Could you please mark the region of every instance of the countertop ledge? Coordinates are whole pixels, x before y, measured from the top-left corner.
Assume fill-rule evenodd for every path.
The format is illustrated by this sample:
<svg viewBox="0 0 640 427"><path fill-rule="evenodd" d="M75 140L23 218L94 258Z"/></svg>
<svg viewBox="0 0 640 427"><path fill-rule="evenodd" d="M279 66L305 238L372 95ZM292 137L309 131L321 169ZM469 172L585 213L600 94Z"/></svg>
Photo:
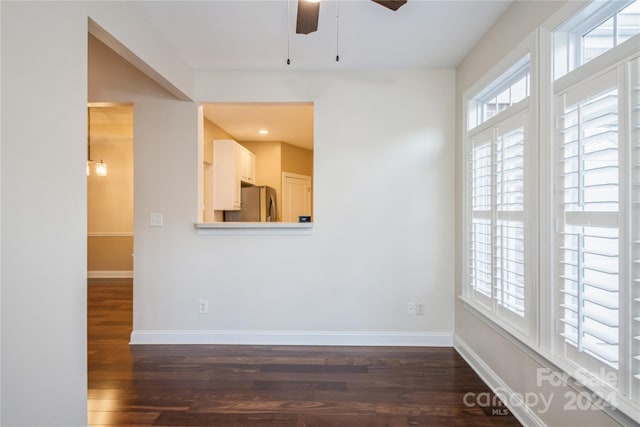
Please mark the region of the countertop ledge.
<svg viewBox="0 0 640 427"><path fill-rule="evenodd" d="M228 235L245 235L249 234L256 235L305 235L312 234L313 230L313 223L259 222L216 222L214 223L195 223L194 226L199 234Z"/></svg>

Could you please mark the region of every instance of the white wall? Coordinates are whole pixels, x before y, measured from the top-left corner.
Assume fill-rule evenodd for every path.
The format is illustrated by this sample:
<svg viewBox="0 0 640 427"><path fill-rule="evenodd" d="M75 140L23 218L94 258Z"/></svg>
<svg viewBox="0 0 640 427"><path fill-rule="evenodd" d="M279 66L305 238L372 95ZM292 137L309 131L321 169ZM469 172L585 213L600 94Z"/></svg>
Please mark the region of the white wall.
<svg viewBox="0 0 640 427"><path fill-rule="evenodd" d="M202 342L404 344L451 344L453 322L453 136L453 70L316 73L280 72L264 73L200 73L196 75L198 101L313 101L315 105L315 226L311 236L215 236L198 234L192 226L196 220L196 137L191 138L190 106L165 106L172 115L166 119L176 134L174 143L159 142L167 130L158 118L136 115L135 242L135 286L133 342ZM147 148L138 136L137 129L153 123L158 127ZM407 316L407 302L425 302L425 316ZM164 212L165 227L147 227L150 212ZM199 299L209 300L209 315L200 315L197 309Z"/></svg>
<svg viewBox="0 0 640 427"><path fill-rule="evenodd" d="M2 2L2 203L2 308L2 379L2 425L49 425L53 419L59 425L81 425L86 423L86 175L83 179L81 169L86 160L86 40L86 19L81 19L82 11L27 2L21 4Z"/></svg>
<svg viewBox="0 0 640 427"><path fill-rule="evenodd" d="M86 158L87 56L88 15L105 28L117 29L122 44L148 50L153 43L153 54L143 55L147 64L162 73L173 75L183 94L190 91L191 82L174 55L146 37L149 33L145 23L135 18L125 2L4 2L0 3L1 12L2 63L1 160L1 290L1 425L6 426L81 426L87 424L86 307L86 235L87 231ZM134 58L136 48L128 52Z"/></svg>
<svg viewBox="0 0 640 427"><path fill-rule="evenodd" d="M215 236L198 234L193 225L197 219L197 104L176 100L94 39L90 39L90 101L134 103L134 188L135 269L133 342L185 342L445 344L452 343L453 271L453 70L326 73L206 73L198 75L199 101L315 101L315 128L316 225L312 236ZM425 316L406 316L408 301L425 302ZM149 213L164 213L164 227L148 227ZM199 299L209 299L209 315L200 315L197 311Z"/></svg>
<svg viewBox="0 0 640 427"><path fill-rule="evenodd" d="M552 401L547 411L540 405L524 412L526 424L541 422L550 426L589 426L598 427L617 424L606 413L596 410L579 411L562 409L565 404L570 403L564 393L575 393L566 387L546 387L547 383L537 384L537 369L548 366L528 348L509 339L496 328L481 320L479 316L456 298L455 319L455 329L456 347L467 359L488 383L501 391L510 390L520 396L536 394ZM518 1L513 3L501 18L474 48L456 70L456 165L456 198L461 204L462 196L462 102L464 92L521 42L536 28L561 7L565 2ZM461 251L461 242L464 231L461 224L461 210L456 210L456 295L461 295L461 263L465 259Z"/></svg>

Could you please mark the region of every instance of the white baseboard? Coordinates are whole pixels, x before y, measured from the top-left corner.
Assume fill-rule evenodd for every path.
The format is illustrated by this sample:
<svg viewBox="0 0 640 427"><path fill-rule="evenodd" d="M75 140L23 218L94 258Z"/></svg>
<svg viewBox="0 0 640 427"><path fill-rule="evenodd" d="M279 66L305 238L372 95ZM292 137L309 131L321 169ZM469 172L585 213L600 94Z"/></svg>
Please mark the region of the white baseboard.
<svg viewBox="0 0 640 427"><path fill-rule="evenodd" d="M88 278L90 279L107 278L105 279L128 278L133 278L133 271L88 271Z"/></svg>
<svg viewBox="0 0 640 427"><path fill-rule="evenodd" d="M177 331L165 330L134 330L131 335L131 344L196 344L245 345L293 345L358 346L396 346L449 347L453 346L453 333L427 333L347 332L325 331L243 331L181 330Z"/></svg>
<svg viewBox="0 0 640 427"><path fill-rule="evenodd" d="M454 342L454 347L458 352L492 391L503 396L515 396L515 392L460 338L455 335ZM519 400L507 398L508 399L502 399L504 404L509 410L523 425L527 426L548 427L539 417L539 416L526 405L512 405L511 403Z"/></svg>

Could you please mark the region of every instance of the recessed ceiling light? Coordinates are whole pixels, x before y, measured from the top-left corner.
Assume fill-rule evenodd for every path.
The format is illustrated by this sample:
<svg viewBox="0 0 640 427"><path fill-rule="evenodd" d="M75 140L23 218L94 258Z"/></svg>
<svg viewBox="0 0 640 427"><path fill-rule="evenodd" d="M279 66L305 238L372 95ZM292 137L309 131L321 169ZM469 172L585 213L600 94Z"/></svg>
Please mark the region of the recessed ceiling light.
<svg viewBox="0 0 640 427"><path fill-rule="evenodd" d="M260 129L259 132L259 134L263 135L267 135L269 133L268 130L264 129Z"/></svg>

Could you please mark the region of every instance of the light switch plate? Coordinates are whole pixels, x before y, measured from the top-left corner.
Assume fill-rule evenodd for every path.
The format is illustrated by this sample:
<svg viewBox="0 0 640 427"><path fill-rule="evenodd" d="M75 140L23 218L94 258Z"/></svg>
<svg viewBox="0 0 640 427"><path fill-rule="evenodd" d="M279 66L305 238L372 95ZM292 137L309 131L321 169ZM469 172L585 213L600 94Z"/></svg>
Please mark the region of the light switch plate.
<svg viewBox="0 0 640 427"><path fill-rule="evenodd" d="M411 302L412 303L408 303L407 308L407 314L412 316L415 315L416 315L416 304Z"/></svg>
<svg viewBox="0 0 640 427"><path fill-rule="evenodd" d="M150 213L149 220L149 225L153 227L159 227L163 226L163 214L161 213Z"/></svg>

